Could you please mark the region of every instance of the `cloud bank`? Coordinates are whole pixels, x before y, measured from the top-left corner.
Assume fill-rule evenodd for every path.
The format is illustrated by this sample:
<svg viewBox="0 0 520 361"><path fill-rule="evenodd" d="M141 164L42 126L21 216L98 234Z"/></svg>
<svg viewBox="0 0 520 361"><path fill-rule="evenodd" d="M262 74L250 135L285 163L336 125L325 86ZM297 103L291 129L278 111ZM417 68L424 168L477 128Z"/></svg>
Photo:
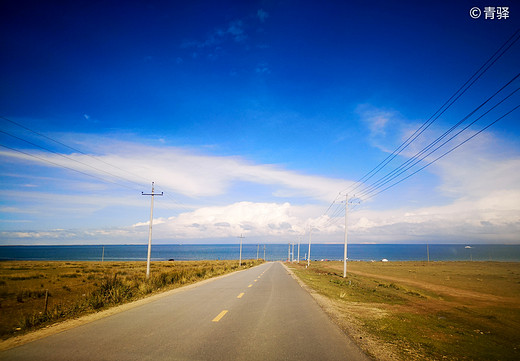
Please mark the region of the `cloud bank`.
<svg viewBox="0 0 520 361"><path fill-rule="evenodd" d="M161 186L184 196L193 198L204 197L215 197L229 193L237 183L248 183L268 187L273 197L300 197L324 201L329 200L340 189L351 184L351 181L304 174L286 169L278 165L256 164L237 156L217 156L198 153L177 147L159 146L146 146L141 144L128 142L117 142L101 138L91 138L88 144L97 144L95 158L90 155L80 154L67 154L65 158L59 155L26 149L25 154L12 151L0 151L0 157L38 163L49 167L73 169L79 172L91 174L97 177L120 183L126 181L149 186L150 181L155 181Z"/></svg>
<svg viewBox="0 0 520 361"><path fill-rule="evenodd" d="M314 242L343 242L343 211L332 219L323 214L328 204L340 190L349 185L349 181L305 174L286 169L279 165L257 164L241 157L210 155L179 147L153 146L132 142L111 142L101 138L88 138L92 154L104 162L117 165L125 173L113 168L103 168L103 163L94 162L100 171L85 166L94 160L82 154L68 154L69 160L52 154L26 150L28 154L36 154L38 158L14 152L2 151L0 155L7 161L35 163L56 169L62 166L92 173L100 177L108 177L104 170L136 182L143 182L143 177L156 180L160 185L193 201L191 205L168 212L164 210L154 221L154 239L161 243L191 242L230 242L243 233L248 241L261 240L274 243L294 239L303 234L306 240L312 227ZM399 204L395 201L388 205L374 209L377 199L361 204L349 213L349 240L354 243L372 242L385 243L419 242L500 243L518 243L520 231L520 156L497 148L498 138L488 134L427 168L439 181L435 186L424 185L424 190L438 197L438 203L426 207L420 198L414 203ZM140 212L142 218L134 222L101 228L34 231L27 228L14 232L1 232L3 243L79 243L141 243L147 239L148 220L145 212ZM104 207L143 207L142 202L115 197L88 197L76 195L45 193L36 187L28 187L18 196L37 199L43 203L54 201L66 209L67 201L78 213L81 205L93 212ZM6 205L0 211L15 214L38 212L34 207L24 208L20 205ZM254 190L259 191L266 201L252 201ZM407 186L403 183L395 192L403 191ZM99 191L99 187L83 187ZM247 193L239 192L242 188L248 189Z"/></svg>

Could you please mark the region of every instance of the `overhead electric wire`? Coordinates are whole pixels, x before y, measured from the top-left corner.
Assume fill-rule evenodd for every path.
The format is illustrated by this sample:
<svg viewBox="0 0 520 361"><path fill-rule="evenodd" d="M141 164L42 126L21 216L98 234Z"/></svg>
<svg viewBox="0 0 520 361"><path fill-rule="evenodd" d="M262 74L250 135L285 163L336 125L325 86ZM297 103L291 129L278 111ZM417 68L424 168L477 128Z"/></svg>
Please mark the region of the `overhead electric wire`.
<svg viewBox="0 0 520 361"><path fill-rule="evenodd" d="M513 112L519 108L520 108L520 105L518 105L494 121L489 124L485 127L465 140L441 155L435 159L431 161L422 167L410 174L404 178L398 181L378 192L372 195L367 198L368 199L372 198L381 193L395 186L416 174L450 153L477 136L499 121Z"/></svg>
<svg viewBox="0 0 520 361"><path fill-rule="evenodd" d="M381 188L383 186L396 178L412 168L419 163L434 153L448 143L458 136L498 106L506 100L515 93L520 90L520 88L518 88L515 90L505 98L498 103L466 126L439 146L434 149L427 154L423 156L419 159L415 158L415 162L405 168L400 169L400 171L396 173L395 172L398 168L391 173L395 173L390 177L390 173L379 181L377 186L372 187L367 189L363 191L361 196L367 196Z"/></svg>
<svg viewBox="0 0 520 361"><path fill-rule="evenodd" d="M174 203L178 205L179 206L175 208L180 208L186 212L192 212L192 210L188 209L185 205L179 202L171 196L168 192L164 192L164 197L168 198L169 199ZM165 187L160 185L155 182L156 187L160 190L160 189L164 190L168 189Z"/></svg>
<svg viewBox="0 0 520 361"><path fill-rule="evenodd" d="M325 212L324 211L324 215L327 214L330 209L334 204L339 197L340 193L338 193L338 194L331 204L329 206Z"/></svg>
<svg viewBox="0 0 520 361"><path fill-rule="evenodd" d="M506 40L484 64L423 124L398 147L382 161L357 181L341 191L331 203L322 215L327 215L342 193L353 192L378 173L384 168L412 143L458 100L520 39L520 27ZM390 179L375 189L371 188L376 184L389 176L416 159L433 147L459 126L479 109L489 101L489 99L469 115L450 129L411 159L392 171L375 183L363 189L360 196L362 197L371 193L366 193L369 188L371 192L376 191L395 178ZM483 129L434 160L406 177L363 200L367 200L389 189L407 179L453 151L473 138L518 108L516 107L487 126ZM424 157L399 173L396 177L408 170L455 138L477 121L494 109L515 93L517 89L456 134ZM336 207L325 226L328 227L335 224L341 220L340 215L341 207ZM518 75L502 88L499 92L518 77ZM356 208L357 204L352 209Z"/></svg>
<svg viewBox="0 0 520 361"><path fill-rule="evenodd" d="M145 183L150 183L148 180L141 176L110 163L103 160L64 143L25 126L4 116L0 116L0 118L28 131L39 136L72 150L85 156L91 158L104 164L124 172L134 177L142 179L144 183L139 183L131 179L119 176L107 171L95 167L75 159L71 158L42 146L4 131L0 130L0 132L52 153L79 163L103 173L127 182L132 183L140 187L143 187ZM180 207L175 207L176 209L181 208L188 212L190 211L166 192L165 196ZM47 163L51 164L71 170L74 170L72 168L49 161ZM110 181L110 183L123 186L129 189L138 190L137 188L130 188L130 187L116 182ZM12 148L8 148L17 151L27 155L31 154ZM33 156L35 158L46 161L44 158ZM87 175L89 173L78 171L79 173ZM100 180L104 180L104 178L98 177L93 177ZM172 209L174 207L166 207Z"/></svg>
<svg viewBox="0 0 520 361"><path fill-rule="evenodd" d="M329 218L326 223L321 227L325 228L329 227L333 225L338 222L339 218L344 212L344 201L340 201L342 202L339 202L334 211L329 217Z"/></svg>
<svg viewBox="0 0 520 361"><path fill-rule="evenodd" d="M0 116L0 118L11 123L16 125L26 130L44 138L53 142L60 145L98 161L117 169L133 176L147 181L145 182L149 184L149 181L141 176L137 174L128 171L105 161L101 159L90 154L84 152L76 148L50 137L43 134L27 127L17 122L3 116ZM143 185L133 181L129 181L141 186Z"/></svg>
<svg viewBox="0 0 520 361"><path fill-rule="evenodd" d="M130 187L126 185L102 178L89 173L84 172L64 165L53 162L45 158L40 157L36 155L19 150L2 144L0 144L0 146L13 151L32 157L40 160L47 163L66 169L91 177L102 181L104 182L108 182L114 184L133 190L135 190L135 188Z"/></svg>
<svg viewBox="0 0 520 361"><path fill-rule="evenodd" d="M481 104L453 126L409 159L401 164L401 165L388 173L375 182L368 186L367 186L361 191L360 196L369 194L376 190L381 186L405 172L449 142L450 141L497 107L519 90L518 88L505 97L492 107L485 112L447 141L425 156L420 159L419 158L441 141L473 115L520 76L520 73L519 73Z"/></svg>
<svg viewBox="0 0 520 361"><path fill-rule="evenodd" d="M0 129L0 133L2 133L32 145L49 152L57 155L64 158L83 165L93 169L99 172L101 172L113 177L123 180L130 183L139 184L111 173L100 169L86 163L82 162L78 160L57 152L37 144L9 133ZM48 162L53 164L57 164L59 163ZM38 157L36 158L43 159ZM72 169L67 167L65 168ZM119 183L114 183L117 184ZM126 187L129 188L131 187Z"/></svg>
<svg viewBox="0 0 520 361"><path fill-rule="evenodd" d="M341 201L339 207L337 207L336 212L332 215L331 215L329 219L325 224L321 225L322 228L326 228L339 224L337 223L344 220L343 216L344 216L345 211L345 201ZM353 204L353 206L349 208L349 212L351 212L355 209L360 205L360 202L356 203L353 203L349 202L349 204Z"/></svg>
<svg viewBox="0 0 520 361"><path fill-rule="evenodd" d="M413 142L443 114L447 110L494 64L520 39L520 28L479 68L444 104L440 108L396 149L375 167L352 185L341 192L353 191L360 187L364 182L370 179L376 174L378 173Z"/></svg>

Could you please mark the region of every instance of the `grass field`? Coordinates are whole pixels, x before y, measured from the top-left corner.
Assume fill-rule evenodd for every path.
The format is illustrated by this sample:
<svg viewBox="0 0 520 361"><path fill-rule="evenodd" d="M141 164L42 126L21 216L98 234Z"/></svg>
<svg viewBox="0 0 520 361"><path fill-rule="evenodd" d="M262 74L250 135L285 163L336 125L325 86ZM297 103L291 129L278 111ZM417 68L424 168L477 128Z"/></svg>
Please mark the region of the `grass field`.
<svg viewBox="0 0 520 361"><path fill-rule="evenodd" d="M520 360L520 263L482 262L391 262L385 263L349 262L347 278L343 278L343 262L313 262L307 270L304 265L289 265L297 276L308 286L328 301L324 307L342 327L356 339L363 348L379 360Z"/></svg>
<svg viewBox="0 0 520 361"><path fill-rule="evenodd" d="M146 262L53 262L31 261L0 261L0 338L5 339L53 323L82 315L141 298L151 294L167 290L238 270L238 261L197 261L153 262L151 266L151 278L145 281ZM242 270L264 262L254 260L242 261ZM45 308L47 294L47 310Z"/></svg>

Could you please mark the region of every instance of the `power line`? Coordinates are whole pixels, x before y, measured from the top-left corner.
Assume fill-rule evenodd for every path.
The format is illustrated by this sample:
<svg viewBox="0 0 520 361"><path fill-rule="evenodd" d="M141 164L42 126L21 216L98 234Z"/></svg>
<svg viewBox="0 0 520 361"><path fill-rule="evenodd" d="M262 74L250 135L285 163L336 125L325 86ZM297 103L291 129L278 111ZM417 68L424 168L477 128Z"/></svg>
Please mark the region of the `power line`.
<svg viewBox="0 0 520 361"><path fill-rule="evenodd" d="M382 161L357 181L339 193L326 210L323 215L327 215L342 193L355 191L367 181L376 175L401 153L423 133L443 114L457 101L520 39L520 29L517 29L473 75L424 123L398 147ZM399 167L390 172L385 176L363 189L360 196L368 196L367 200L385 191L407 179L419 172L464 144L518 108L516 107L484 128L480 131L443 154L423 167L397 182L374 194L370 195L392 180L413 167L419 162L423 160L452 140L515 93L518 89L514 91L491 108L456 134L422 158L417 160L420 156L433 147L459 126L483 106L497 94L514 81L520 74L516 76L496 93L473 111L466 117L455 125L413 157ZM342 207L336 207L330 216L329 220L323 227L329 227L336 224L340 221L339 215ZM411 162L414 163L400 172L398 171ZM390 179L387 178L397 172L399 173ZM351 210L357 207L356 204Z"/></svg>
<svg viewBox="0 0 520 361"><path fill-rule="evenodd" d="M375 167L353 184L342 191L342 192L353 191L360 187L364 182L370 179L376 174L380 172L387 165L398 155L403 151L427 129L446 111L494 64L520 39L520 29L518 29L470 78L424 123L398 147L389 155Z"/></svg>
<svg viewBox="0 0 520 361"><path fill-rule="evenodd" d="M98 171L127 182L132 183L140 187L141 187L144 182L148 183L148 180L141 176L98 158L69 145L43 134L15 121L1 115L0 118L13 124L30 132L76 152L124 172L132 176L143 180L143 183L136 182L128 178L122 177L107 171L98 168L49 149L17 136L1 130L0 132L39 148L91 168ZM73 170L86 175L92 176L90 174L76 170L72 168L60 165L60 164L45 160L44 158L38 157L25 152L19 151L21 153L25 154L44 161L50 164L70 170ZM167 197L185 211L190 213L190 210L185 207L171 196L167 193ZM137 188L131 188L128 186L116 182L110 181L111 183L123 186L127 188L137 190ZM100 180L104 180L103 178L97 177L93 177ZM17 151L14 147L9 149Z"/></svg>
<svg viewBox="0 0 520 361"><path fill-rule="evenodd" d="M132 183L139 185L139 184L106 171L100 169L78 160L52 150L42 146L9 133L2 130L0 130L0 133L2 133L32 145L49 152L57 155L64 158L83 165L87 167L91 168L99 172L101 172L116 178ZM54 164L58 163L54 163L50 162L50 163ZM113 182L117 185L118 183ZM65 167L69 169L71 168L67 167ZM36 157L40 159L42 158Z"/></svg>
<svg viewBox="0 0 520 361"><path fill-rule="evenodd" d="M137 174L128 171L105 161L99 158L84 152L78 149L48 136L29 128L18 122L12 120L1 115L0 118L11 123L16 125L30 132L67 148L81 154L103 163L133 176L141 179L148 183L148 180ZM141 184L134 182L136 185L143 186Z"/></svg>
<svg viewBox="0 0 520 361"><path fill-rule="evenodd" d="M419 159L416 158L415 162L407 167L402 169L397 173L390 177L390 172L385 178L380 180L379 185L378 183L377 187L368 188L362 192L363 195L368 195L376 191L386 184L404 173L431 155L465 131L479 120L490 112L508 98L519 90L519 88L514 91L507 97L493 107L477 118L472 122L466 126L443 143L427 154L423 156ZM392 174L399 169L400 168L393 170ZM383 180L385 180L384 182L380 182Z"/></svg>
<svg viewBox="0 0 520 361"><path fill-rule="evenodd" d="M378 189L383 185L394 179L406 171L413 167L418 163L439 149L460 134L512 96L520 89L515 90L501 100L472 122L431 152L424 156L423 155L446 137L458 127L473 115L520 76L520 73L519 73L481 104L448 130L434 140L408 160L404 162L398 167L388 173L375 182L368 186L367 186L362 190L361 195L369 194Z"/></svg>
<svg viewBox="0 0 520 361"><path fill-rule="evenodd" d="M457 149L461 146L477 136L499 121L513 112L519 108L520 108L520 105L518 105L512 109L476 133L440 156L425 165L419 169L410 174L404 178L398 181L378 192L372 195L367 198L368 199L372 198L381 193L397 185L407 179L411 177L441 159L445 156Z"/></svg>
<svg viewBox="0 0 520 361"><path fill-rule="evenodd" d="M165 197L169 199L174 203L178 205L177 209L179 207L186 212L193 212L183 204L177 201L177 200L167 193L165 193ZM162 186L159 186L156 182L156 187L157 185L159 189L162 189L165 190L169 188Z"/></svg>
<svg viewBox="0 0 520 361"><path fill-rule="evenodd" d="M74 168L68 167L64 165L53 162L45 158L40 157L33 154L28 153L2 144L0 144L0 146L8 149L40 160L58 167L70 170L90 177L100 180L104 182L108 182L114 184L133 190L135 190L135 189L126 185L109 180L96 176L92 174L81 171Z"/></svg>
<svg viewBox="0 0 520 361"><path fill-rule="evenodd" d="M397 148L375 167L350 186L346 188L336 196L323 215L327 215L338 199L341 194L348 191L351 192L357 189L378 173L385 167L412 143L459 99L466 93L468 89L486 73L520 38L520 29L517 29L495 52L439 109ZM383 181L389 176L402 169L403 164L399 168L395 169L370 186L364 188L360 195L371 194L366 191L374 192L378 190L382 186L392 180L391 179L381 185L377 182ZM466 120L465 118L440 137L439 137L426 148L404 164L405 166L416 159L434 146ZM333 211L327 224L328 227L338 222L339 211L341 208L336 207L335 211ZM513 92L476 120L481 118L517 91ZM435 152L470 126L468 126L433 151ZM444 156L459 147L458 146L443 155ZM506 86L518 77L516 76ZM470 114L474 114L480 107ZM426 157L433 153L431 151ZM369 197L371 198L376 195L375 194ZM416 161L411 167L415 166ZM470 125L475 123L474 120ZM405 171L411 168L409 167ZM411 175L405 178L409 178Z"/></svg>

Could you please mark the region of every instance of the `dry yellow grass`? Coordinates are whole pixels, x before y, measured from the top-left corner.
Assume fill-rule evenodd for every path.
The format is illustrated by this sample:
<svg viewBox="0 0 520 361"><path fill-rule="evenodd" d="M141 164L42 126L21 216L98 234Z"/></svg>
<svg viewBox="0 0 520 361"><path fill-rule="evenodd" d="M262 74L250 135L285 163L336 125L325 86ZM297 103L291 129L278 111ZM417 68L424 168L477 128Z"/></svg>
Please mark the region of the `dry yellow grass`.
<svg viewBox="0 0 520 361"><path fill-rule="evenodd" d="M328 310L343 328L356 338L366 350L380 360L516 360L520 359L520 263L482 262L401 262L379 263L349 262L347 278L343 279L343 264L339 262L314 262L308 270L303 266L294 266L293 270L305 284L329 300Z"/></svg>
<svg viewBox="0 0 520 361"><path fill-rule="evenodd" d="M145 280L146 262L52 262L30 261L12 261L0 262L0 338L5 339L48 324L96 311L143 297L153 293L170 289L234 271L239 269L238 261L194 261L152 262L150 281ZM241 268L249 268L263 261L244 261ZM47 311L45 311L45 292L49 292Z"/></svg>

